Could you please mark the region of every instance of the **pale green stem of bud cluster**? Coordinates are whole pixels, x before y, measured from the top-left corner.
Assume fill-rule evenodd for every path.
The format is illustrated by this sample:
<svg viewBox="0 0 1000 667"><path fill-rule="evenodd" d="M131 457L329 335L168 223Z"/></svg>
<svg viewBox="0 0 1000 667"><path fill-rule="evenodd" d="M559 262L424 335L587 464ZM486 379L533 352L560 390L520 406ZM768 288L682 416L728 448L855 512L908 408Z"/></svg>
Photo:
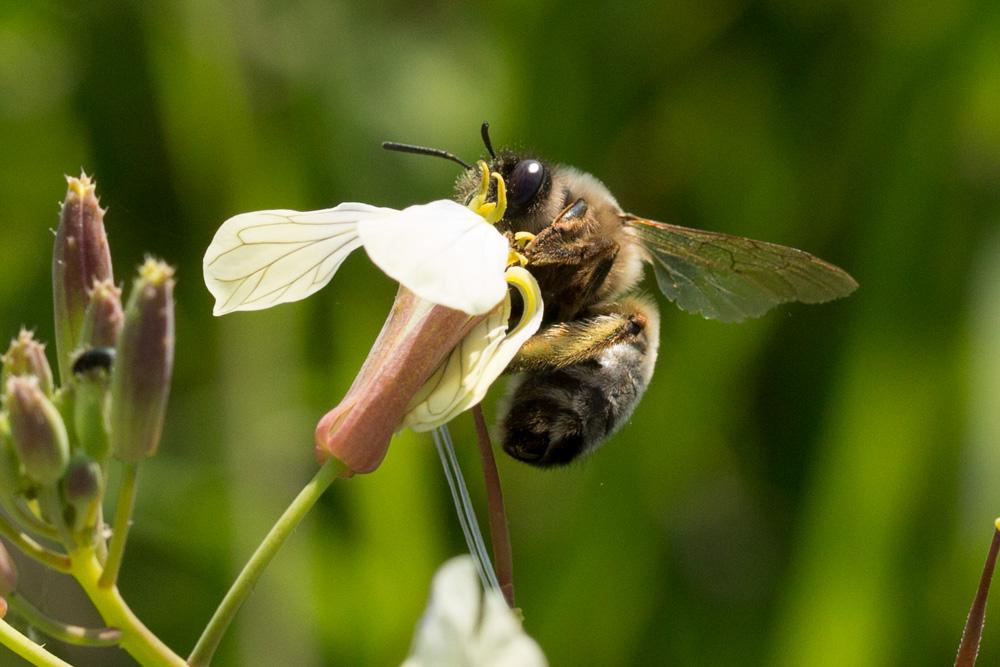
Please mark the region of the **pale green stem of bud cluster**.
<svg viewBox="0 0 1000 667"><path fill-rule="evenodd" d="M5 597L16 591L17 587L17 571L12 559L1 541L0 541L0 597Z"/></svg>
<svg viewBox="0 0 1000 667"><path fill-rule="evenodd" d="M28 484L22 473L17 453L14 451L11 439L9 420L6 413L0 413L0 506L9 507L15 497L25 491Z"/></svg>

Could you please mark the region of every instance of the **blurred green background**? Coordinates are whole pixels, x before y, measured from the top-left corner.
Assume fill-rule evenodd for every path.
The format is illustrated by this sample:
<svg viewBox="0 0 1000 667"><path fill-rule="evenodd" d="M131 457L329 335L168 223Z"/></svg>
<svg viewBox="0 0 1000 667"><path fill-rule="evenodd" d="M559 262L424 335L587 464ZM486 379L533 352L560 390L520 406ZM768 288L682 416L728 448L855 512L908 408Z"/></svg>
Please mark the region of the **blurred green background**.
<svg viewBox="0 0 1000 667"><path fill-rule="evenodd" d="M317 209L348 199L395 207L445 197L457 172L450 162L382 152L378 142L388 139L445 147L470 160L480 153L479 123L491 120L495 144L523 147L595 173L635 214L802 247L848 269L862 285L853 297L830 305L781 307L759 321L727 326L682 313L663 300L662 346L655 379L628 427L590 460L563 470L540 472L507 459L500 460L510 515L519 606L553 665L950 665L1000 504L1000 5L994 0L935 2L681 0L618 5L572 2L453 3L280 1L8 2L0 4L0 336L14 336L22 323L52 341L49 251L65 174L94 173L105 205L117 280L126 282L147 251L178 266L177 366L164 444L145 469L121 587L138 614L176 650L186 654L243 561L313 470L312 429L348 387L387 311L396 287L359 255L350 259L328 289L301 303L216 319L201 279L201 256L219 223L236 212L265 208ZM392 665L405 655L435 568L465 548L429 437L398 435L381 470L334 486L268 571L222 646L217 665ZM66 619L94 620L66 581L27 568L25 588L38 605ZM452 424L474 495L483 501L469 417ZM82 665L131 664L111 651L73 650L51 641L50 648ZM1000 662L1000 621L989 617L980 664Z"/></svg>

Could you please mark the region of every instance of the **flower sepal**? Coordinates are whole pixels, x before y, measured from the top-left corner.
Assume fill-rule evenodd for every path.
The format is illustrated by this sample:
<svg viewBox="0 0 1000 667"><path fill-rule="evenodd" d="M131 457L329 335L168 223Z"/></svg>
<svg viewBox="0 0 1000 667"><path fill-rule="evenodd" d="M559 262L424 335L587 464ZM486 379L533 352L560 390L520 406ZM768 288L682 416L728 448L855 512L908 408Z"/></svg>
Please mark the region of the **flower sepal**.
<svg viewBox="0 0 1000 667"><path fill-rule="evenodd" d="M321 462L332 456L344 463L351 473L367 473L376 469L385 457L392 436L402 421L412 396L417 392L463 338L485 316L475 316L421 299L401 285L388 317L364 364L344 398L318 422L315 433L317 456Z"/></svg>

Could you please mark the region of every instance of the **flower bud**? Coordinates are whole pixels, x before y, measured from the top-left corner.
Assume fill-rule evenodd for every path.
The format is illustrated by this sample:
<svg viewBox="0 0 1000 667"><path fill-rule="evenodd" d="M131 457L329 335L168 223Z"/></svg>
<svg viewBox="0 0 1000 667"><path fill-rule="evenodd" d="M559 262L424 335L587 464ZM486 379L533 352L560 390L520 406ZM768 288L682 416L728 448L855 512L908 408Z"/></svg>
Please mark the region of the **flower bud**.
<svg viewBox="0 0 1000 667"><path fill-rule="evenodd" d="M124 322L112 375L111 430L112 452L121 460L135 462L154 454L159 443L169 391L173 361L174 337L173 268L149 257L140 269L127 303Z"/></svg>
<svg viewBox="0 0 1000 667"><path fill-rule="evenodd" d="M110 392L111 376L109 370L99 366L95 366L81 372L77 372L74 377L73 406L73 424L77 438L84 451L90 456L98 460L106 459L110 450ZM99 352L108 348L94 348ZM74 366L79 367L79 357Z"/></svg>
<svg viewBox="0 0 1000 667"><path fill-rule="evenodd" d="M28 484L21 471L21 466L11 442L10 428L7 413L0 413L0 506L5 507L17 496L24 492L25 488Z"/></svg>
<svg viewBox="0 0 1000 667"><path fill-rule="evenodd" d="M80 343L84 348L99 347L114 347L117 343L122 327L124 318L121 300L121 290L115 286L111 279L96 282L88 292L89 301L86 309L80 336Z"/></svg>
<svg viewBox="0 0 1000 667"><path fill-rule="evenodd" d="M0 541L0 597L7 596L16 591L17 585L17 571L13 561L3 543Z"/></svg>
<svg viewBox="0 0 1000 667"><path fill-rule="evenodd" d="M73 532L79 532L85 529L92 528L96 523L98 510L103 494L103 477L101 468L99 464L85 455L76 455L70 462L62 482L63 497L66 503L74 509L72 526Z"/></svg>
<svg viewBox="0 0 1000 667"><path fill-rule="evenodd" d="M411 399L464 336L484 316L474 316L425 301L401 285L389 316L356 379L342 401L321 419L315 430L316 454L322 461L332 456L345 464L351 473L367 473L376 469L385 456L392 434L398 429Z"/></svg>
<svg viewBox="0 0 1000 667"><path fill-rule="evenodd" d="M51 396L54 388L53 375L45 354L45 346L35 339L31 331L22 328L17 338L12 340L6 354L2 355L2 374L0 374L0 381L5 387L8 379L17 376L35 376L38 380L39 386L45 394Z"/></svg>
<svg viewBox="0 0 1000 667"><path fill-rule="evenodd" d="M58 410L40 389L37 377L12 377L7 383L5 403L8 411L13 443L27 476L39 484L53 484L62 476L69 459L69 448L67 431Z"/></svg>
<svg viewBox="0 0 1000 667"><path fill-rule="evenodd" d="M90 300L88 292L97 281L111 280L112 276L111 258L103 221L105 211L100 208L91 179L84 174L79 178L67 177L68 187L66 198L62 206L55 240L52 272L55 327L60 376L64 381L69 377L71 356L79 344L85 311Z"/></svg>

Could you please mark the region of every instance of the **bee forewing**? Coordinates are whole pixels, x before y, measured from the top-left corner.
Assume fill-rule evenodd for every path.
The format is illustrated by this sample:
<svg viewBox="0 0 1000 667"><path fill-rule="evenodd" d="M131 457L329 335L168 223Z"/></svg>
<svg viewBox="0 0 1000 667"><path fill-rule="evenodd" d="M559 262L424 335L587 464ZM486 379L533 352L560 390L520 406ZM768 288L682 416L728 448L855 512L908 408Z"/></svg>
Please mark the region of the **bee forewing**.
<svg viewBox="0 0 1000 667"><path fill-rule="evenodd" d="M206 285L217 301L213 313L219 315L240 310L257 310L305 298L328 283L345 258L361 244L357 229L359 222L395 213L394 209L383 208L357 203L344 203L333 208L315 211L269 210L241 214L227 219L217 232L203 259L203 268Z"/></svg>
<svg viewBox="0 0 1000 667"><path fill-rule="evenodd" d="M788 302L820 303L846 296L857 288L857 282L845 271L806 252L785 246L720 233L677 226L627 215L622 219L634 232L647 252L647 259L653 264L658 285L663 293L684 310L725 322L733 322L760 316L776 305Z"/></svg>

